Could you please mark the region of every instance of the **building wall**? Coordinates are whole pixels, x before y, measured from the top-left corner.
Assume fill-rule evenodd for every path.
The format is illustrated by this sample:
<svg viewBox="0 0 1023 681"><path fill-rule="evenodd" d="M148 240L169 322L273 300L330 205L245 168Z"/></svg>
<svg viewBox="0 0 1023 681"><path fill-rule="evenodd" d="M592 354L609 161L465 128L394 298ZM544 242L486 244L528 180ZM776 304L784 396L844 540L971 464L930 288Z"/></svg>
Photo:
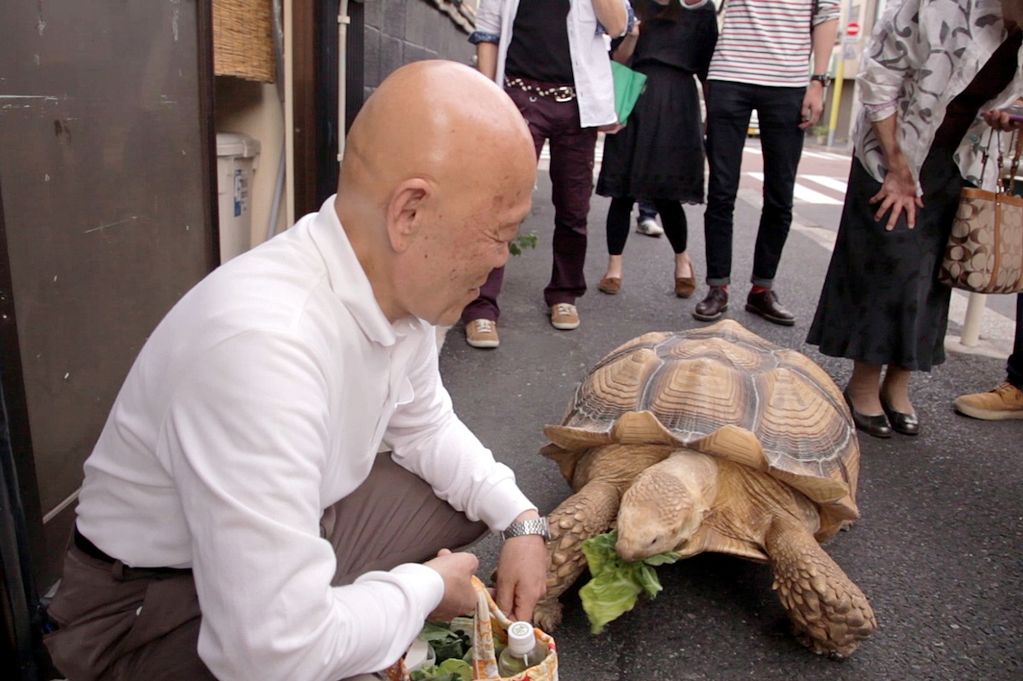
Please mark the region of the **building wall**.
<svg viewBox="0 0 1023 681"><path fill-rule="evenodd" d="M441 58L471 64L475 50L468 40L468 31L443 9L455 10L451 3L444 0L366 0L365 5L365 60L364 85L366 97L389 74L400 66L414 61Z"/></svg>

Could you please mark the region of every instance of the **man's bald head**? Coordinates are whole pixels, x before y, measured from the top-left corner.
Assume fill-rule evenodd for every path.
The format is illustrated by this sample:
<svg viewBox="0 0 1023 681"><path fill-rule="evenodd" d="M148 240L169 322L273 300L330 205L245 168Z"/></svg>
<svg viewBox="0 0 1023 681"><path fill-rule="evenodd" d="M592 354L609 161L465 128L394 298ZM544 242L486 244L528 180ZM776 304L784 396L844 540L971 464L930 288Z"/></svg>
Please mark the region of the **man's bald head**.
<svg viewBox="0 0 1023 681"><path fill-rule="evenodd" d="M366 102L356 118L347 137L338 191L344 193L353 182L381 200L397 182L412 176L422 176L441 181L471 182L480 175L502 172L504 166L520 171L527 167L534 172L536 162L531 137L524 119L510 99L496 84L473 69L453 61L418 61L398 69L383 82Z"/></svg>
<svg viewBox="0 0 1023 681"><path fill-rule="evenodd" d="M444 61L424 61L402 67L385 80L363 106L348 135L335 207L384 312L392 319L411 314L435 323L451 323L470 300L466 293L482 284L489 270L503 264L507 257L507 243L528 211L536 164L535 148L526 123L512 101L493 82L466 66Z"/></svg>

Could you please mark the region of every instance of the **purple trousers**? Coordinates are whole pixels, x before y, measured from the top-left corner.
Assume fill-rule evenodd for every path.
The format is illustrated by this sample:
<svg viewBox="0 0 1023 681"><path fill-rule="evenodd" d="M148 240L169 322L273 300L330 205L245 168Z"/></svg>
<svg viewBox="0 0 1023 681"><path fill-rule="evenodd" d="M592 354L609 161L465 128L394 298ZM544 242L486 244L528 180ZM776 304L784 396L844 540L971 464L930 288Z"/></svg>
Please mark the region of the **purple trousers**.
<svg viewBox="0 0 1023 681"><path fill-rule="evenodd" d="M547 306L563 303L574 303L586 290L584 267L587 242L587 219L593 186L593 170L597 128L581 128L577 101L558 102L552 97L539 97L515 87L505 89L528 123L538 159L545 140L550 142L550 171L555 220L551 279L544 290L544 299ZM477 298L463 310L462 320L488 319L496 322L500 313L497 300L502 286L504 267L491 271Z"/></svg>

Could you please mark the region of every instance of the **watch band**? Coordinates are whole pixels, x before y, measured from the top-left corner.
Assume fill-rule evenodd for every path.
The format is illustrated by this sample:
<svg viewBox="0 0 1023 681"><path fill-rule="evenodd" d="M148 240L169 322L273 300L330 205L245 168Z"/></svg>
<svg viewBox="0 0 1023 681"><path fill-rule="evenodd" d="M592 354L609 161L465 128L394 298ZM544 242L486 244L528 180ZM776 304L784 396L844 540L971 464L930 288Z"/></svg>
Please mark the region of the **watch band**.
<svg viewBox="0 0 1023 681"><path fill-rule="evenodd" d="M549 527L546 517L542 517L535 519L531 519L520 522L513 522L503 531L502 535L504 539L520 536L537 535L541 536L546 540L550 539Z"/></svg>
<svg viewBox="0 0 1023 681"><path fill-rule="evenodd" d="M814 81L821 82L824 87L829 86L833 79L827 74L813 74L810 78L811 83Z"/></svg>

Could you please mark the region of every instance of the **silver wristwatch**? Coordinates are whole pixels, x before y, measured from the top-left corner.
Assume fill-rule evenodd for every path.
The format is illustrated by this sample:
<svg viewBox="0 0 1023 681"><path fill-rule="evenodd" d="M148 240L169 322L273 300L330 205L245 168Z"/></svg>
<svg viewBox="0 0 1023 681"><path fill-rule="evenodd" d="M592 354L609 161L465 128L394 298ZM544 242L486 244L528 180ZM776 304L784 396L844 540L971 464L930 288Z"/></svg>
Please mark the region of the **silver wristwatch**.
<svg viewBox="0 0 1023 681"><path fill-rule="evenodd" d="M541 536L546 540L550 539L549 527L546 517L541 517L537 519L531 519L520 522L513 522L503 531L502 535L504 539L520 536L537 535Z"/></svg>

